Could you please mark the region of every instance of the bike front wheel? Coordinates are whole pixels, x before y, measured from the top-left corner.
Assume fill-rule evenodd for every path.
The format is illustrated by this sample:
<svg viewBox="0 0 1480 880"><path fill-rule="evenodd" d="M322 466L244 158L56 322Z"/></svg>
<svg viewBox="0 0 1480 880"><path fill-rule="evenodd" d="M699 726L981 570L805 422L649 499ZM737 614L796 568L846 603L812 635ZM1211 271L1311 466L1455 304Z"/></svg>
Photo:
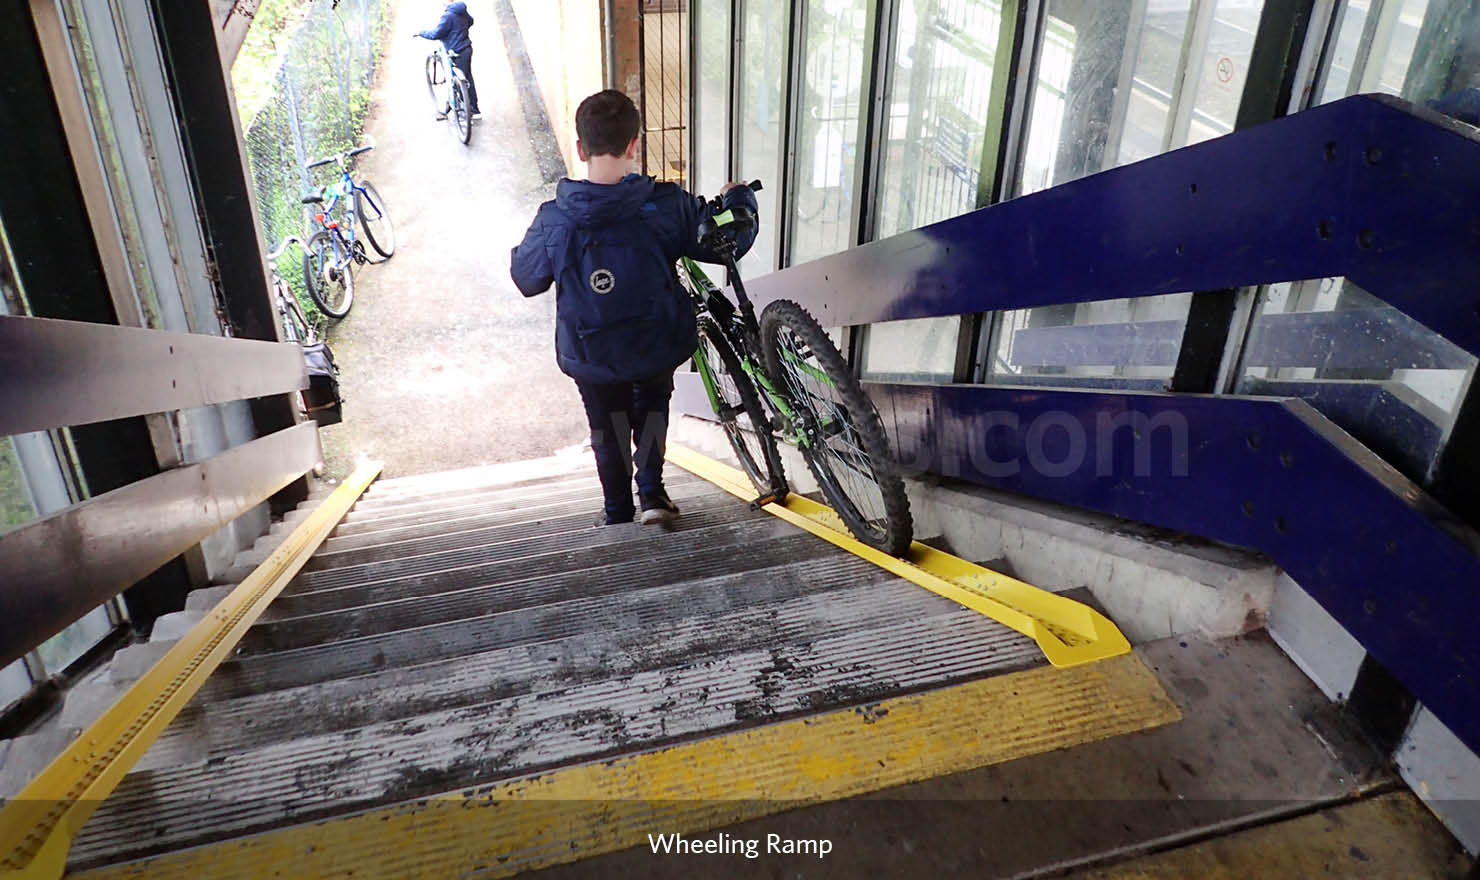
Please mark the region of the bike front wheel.
<svg viewBox="0 0 1480 880"><path fill-rule="evenodd" d="M466 145L470 142L472 123L468 86L466 80L460 77L454 77L451 98L451 106L449 116L453 122L460 142Z"/></svg>
<svg viewBox="0 0 1480 880"><path fill-rule="evenodd" d="M832 341L809 313L792 301L778 300L767 306L760 319L761 336L768 374L786 392L794 406L801 450L822 491L846 526L860 541L895 556L905 553L912 540L912 523L907 497L879 415Z"/></svg>
<svg viewBox="0 0 1480 880"><path fill-rule="evenodd" d="M331 230L321 229L313 234L306 243L303 260L304 280L313 301L324 314L337 319L346 316L353 303L353 257L348 247Z"/></svg>
<svg viewBox="0 0 1480 880"><path fill-rule="evenodd" d="M698 319L699 350L695 359L711 393L711 402L740 464L760 495L773 494L778 503L785 500L788 488L775 438L753 382L743 370L738 357L718 325L706 316Z"/></svg>
<svg viewBox="0 0 1480 880"><path fill-rule="evenodd" d="M383 258L389 258L393 255L396 243L394 229L384 200L373 185L362 179L357 185L355 196L356 214L362 231L373 249Z"/></svg>
<svg viewBox="0 0 1480 880"><path fill-rule="evenodd" d="M426 79L430 98L434 107L439 113L444 111L445 103L442 93L446 82L446 71L440 54L433 52L427 56L425 65L426 71Z"/></svg>

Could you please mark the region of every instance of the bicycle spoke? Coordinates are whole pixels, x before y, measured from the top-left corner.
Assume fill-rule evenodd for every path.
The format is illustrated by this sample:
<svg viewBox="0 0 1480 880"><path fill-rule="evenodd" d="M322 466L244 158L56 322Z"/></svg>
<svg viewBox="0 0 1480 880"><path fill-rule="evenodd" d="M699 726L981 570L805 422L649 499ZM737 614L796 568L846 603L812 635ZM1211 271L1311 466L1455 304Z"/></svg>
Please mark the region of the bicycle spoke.
<svg viewBox="0 0 1480 880"><path fill-rule="evenodd" d="M773 480L773 453L768 452L768 445L774 442L764 421L758 422L752 408L759 409L758 401L747 399L751 391L741 384L747 381L737 357L730 352L722 332L712 323L700 320L700 356L713 393L715 407L727 436L741 465L759 492L766 494L775 490L775 480L782 479L777 471Z"/></svg>
<svg viewBox="0 0 1480 880"><path fill-rule="evenodd" d="M861 520L881 531L887 516L884 500L870 457L855 429L845 406L808 347L789 327L783 327L778 334L783 370L782 378L793 398L810 410L819 430L813 448L814 454L827 457L829 473L857 511Z"/></svg>

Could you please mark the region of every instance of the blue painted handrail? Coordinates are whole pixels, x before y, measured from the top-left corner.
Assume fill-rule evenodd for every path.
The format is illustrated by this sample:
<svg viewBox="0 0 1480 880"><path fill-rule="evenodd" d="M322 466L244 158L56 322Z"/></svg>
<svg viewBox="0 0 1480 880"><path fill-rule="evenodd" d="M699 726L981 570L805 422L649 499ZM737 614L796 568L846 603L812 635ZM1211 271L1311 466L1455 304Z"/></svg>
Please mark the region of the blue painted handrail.
<svg viewBox="0 0 1480 880"><path fill-rule="evenodd" d="M1394 98L1364 94L1078 180L748 281L747 289L759 306L778 297L798 301L828 327L1309 279L1345 276L1469 352L1480 356L1480 144L1478 130Z"/></svg>
<svg viewBox="0 0 1480 880"><path fill-rule="evenodd" d="M747 286L759 305L781 297L799 302L829 327L1339 276L1344 276L1471 354L1480 355L1480 141L1474 129L1386 96L1357 96L755 279ZM869 384L907 466L1265 550L1467 744L1480 752L1480 642L1469 632L1480 617L1480 537L1377 456L1300 400L1022 387ZM678 407L697 412L704 408L687 381L678 383Z"/></svg>

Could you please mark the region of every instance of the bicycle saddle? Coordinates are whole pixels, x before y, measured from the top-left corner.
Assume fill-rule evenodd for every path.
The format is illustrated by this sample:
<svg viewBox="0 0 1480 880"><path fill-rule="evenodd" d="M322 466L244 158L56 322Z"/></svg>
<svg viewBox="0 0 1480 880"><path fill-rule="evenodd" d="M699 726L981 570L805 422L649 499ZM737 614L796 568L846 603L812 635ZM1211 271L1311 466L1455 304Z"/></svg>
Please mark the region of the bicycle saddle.
<svg viewBox="0 0 1480 880"><path fill-rule="evenodd" d="M322 193L318 193L305 196L301 199L301 204L316 204L324 202L324 197Z"/></svg>

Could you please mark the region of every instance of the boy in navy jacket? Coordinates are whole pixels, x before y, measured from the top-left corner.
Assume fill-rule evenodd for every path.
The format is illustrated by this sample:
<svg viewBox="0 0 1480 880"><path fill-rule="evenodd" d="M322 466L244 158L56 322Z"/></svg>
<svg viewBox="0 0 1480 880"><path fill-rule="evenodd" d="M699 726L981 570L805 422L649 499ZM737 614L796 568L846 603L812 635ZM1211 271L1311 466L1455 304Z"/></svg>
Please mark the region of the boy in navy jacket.
<svg viewBox="0 0 1480 880"><path fill-rule="evenodd" d="M605 524L632 522L637 511L632 500L634 453L642 524L675 520L679 512L664 490L662 474L673 372L693 355L698 343L692 302L677 280L674 265L681 255L715 263L721 260L697 245L697 228L711 213L704 199L687 194L678 185L631 173L641 124L634 102L617 90L603 90L583 100L576 113L577 153L588 165L588 180L560 180L555 199L542 204L522 243L511 252L511 277L524 296L537 295L555 283L557 299L556 354L560 369L575 380L584 403L604 498ZM728 183L723 191L725 209L739 204L756 210L755 194L747 187ZM737 256L745 253L754 241L754 228L737 240Z"/></svg>
<svg viewBox="0 0 1480 880"><path fill-rule="evenodd" d="M465 2L451 2L446 7L436 27L428 30L418 32L416 36L431 40L440 40L445 50L452 56L451 63L463 73L468 83L469 110L474 118L481 118L476 88L471 70L473 50L468 31L475 21L467 10ZM439 118L445 118L445 109Z"/></svg>

